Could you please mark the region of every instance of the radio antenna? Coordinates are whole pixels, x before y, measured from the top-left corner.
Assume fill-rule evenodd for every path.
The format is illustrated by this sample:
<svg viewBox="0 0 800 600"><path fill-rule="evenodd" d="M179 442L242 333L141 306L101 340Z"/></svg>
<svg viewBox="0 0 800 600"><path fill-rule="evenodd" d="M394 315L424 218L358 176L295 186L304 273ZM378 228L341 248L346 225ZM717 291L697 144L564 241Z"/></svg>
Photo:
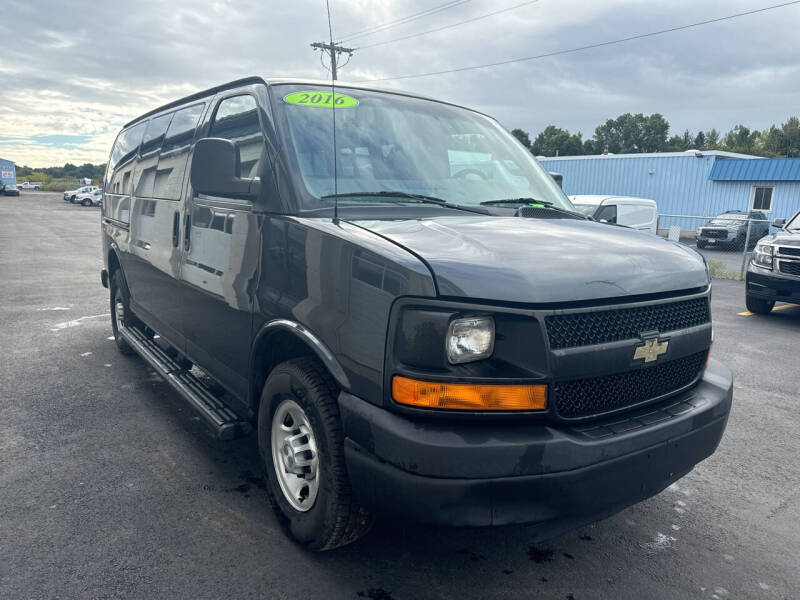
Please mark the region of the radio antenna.
<svg viewBox="0 0 800 600"><path fill-rule="evenodd" d="M334 224L338 224L338 187L336 129L335 101L336 97L335 87L336 77L335 63L336 57L332 33L330 2L326 0L326 6L329 29L329 41L331 50L332 64L331 81L332 95L331 100L333 131L333 165L334 187L334 213L333 220Z"/></svg>

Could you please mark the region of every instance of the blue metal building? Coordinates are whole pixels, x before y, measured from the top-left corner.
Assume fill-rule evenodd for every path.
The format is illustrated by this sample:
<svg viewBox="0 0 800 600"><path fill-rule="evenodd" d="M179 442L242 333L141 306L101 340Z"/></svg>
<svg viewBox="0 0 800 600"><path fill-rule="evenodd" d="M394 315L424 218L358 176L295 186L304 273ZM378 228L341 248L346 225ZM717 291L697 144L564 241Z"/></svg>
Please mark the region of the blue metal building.
<svg viewBox="0 0 800 600"><path fill-rule="evenodd" d="M16 179L15 164L11 161L0 158L0 181L3 185L12 184L16 184Z"/></svg>
<svg viewBox="0 0 800 600"><path fill-rule="evenodd" d="M713 216L727 210L761 210L771 218L788 218L800 208L800 158L769 159L721 151L690 151L644 154L577 156L538 159L544 168L563 175L563 188L567 194L601 194L642 197L656 200L660 215L674 215ZM703 224L704 220L661 216L658 227L663 230L676 223L683 230L693 230Z"/></svg>

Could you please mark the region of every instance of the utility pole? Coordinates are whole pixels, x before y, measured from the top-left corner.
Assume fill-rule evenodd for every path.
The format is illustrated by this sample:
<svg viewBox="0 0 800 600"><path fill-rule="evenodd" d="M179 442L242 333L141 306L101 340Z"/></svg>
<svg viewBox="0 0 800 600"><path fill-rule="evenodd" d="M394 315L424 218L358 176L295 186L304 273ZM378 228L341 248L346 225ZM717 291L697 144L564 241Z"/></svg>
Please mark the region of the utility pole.
<svg viewBox="0 0 800 600"><path fill-rule="evenodd" d="M337 80L337 59L338 55L345 53L350 57L355 52L356 48L347 48L335 43L316 42L311 44L311 47L325 53L329 54L331 67L332 80Z"/></svg>

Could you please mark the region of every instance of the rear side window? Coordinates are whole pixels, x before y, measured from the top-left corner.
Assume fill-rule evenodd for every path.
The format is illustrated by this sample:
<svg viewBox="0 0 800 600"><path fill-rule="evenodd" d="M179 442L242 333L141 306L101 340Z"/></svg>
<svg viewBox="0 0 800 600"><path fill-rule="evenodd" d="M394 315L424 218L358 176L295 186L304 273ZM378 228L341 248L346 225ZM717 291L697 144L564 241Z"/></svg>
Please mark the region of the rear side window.
<svg viewBox="0 0 800 600"><path fill-rule="evenodd" d="M644 205L630 205L624 204L619 206L619 217L623 225L642 225L651 223L654 219L654 210L652 207Z"/></svg>
<svg viewBox="0 0 800 600"><path fill-rule="evenodd" d="M240 176L245 178L258 176L259 166L263 140L258 114L257 104L253 96L247 95L241 95L223 99L220 103L213 121L209 136L228 139L234 142L239 149L241 168Z"/></svg>
<svg viewBox="0 0 800 600"><path fill-rule="evenodd" d="M131 191L126 185L130 180L130 174L137 151L143 135L146 123L141 122L120 133L114 145L109 161L108 171L110 175L109 180L109 192L117 194L127 194Z"/></svg>
<svg viewBox="0 0 800 600"><path fill-rule="evenodd" d="M197 104L175 112L164 139L159 158L154 185L153 197L179 201L189 152L194 136L195 131L204 109L205 104Z"/></svg>
<svg viewBox="0 0 800 600"><path fill-rule="evenodd" d="M169 113L152 119L148 122L143 138L139 153L140 157L136 177L135 192L136 197L152 197L156 175L156 169L158 162L158 154L173 115Z"/></svg>

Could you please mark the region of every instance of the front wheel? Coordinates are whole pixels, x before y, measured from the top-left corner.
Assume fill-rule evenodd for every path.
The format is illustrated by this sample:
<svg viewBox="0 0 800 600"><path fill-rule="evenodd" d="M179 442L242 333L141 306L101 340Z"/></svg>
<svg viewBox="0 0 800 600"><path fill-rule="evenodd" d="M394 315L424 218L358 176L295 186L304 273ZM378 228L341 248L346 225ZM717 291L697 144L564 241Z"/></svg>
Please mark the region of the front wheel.
<svg viewBox="0 0 800 600"><path fill-rule="evenodd" d="M69 201L74 204L75 202L76 197L74 195L70 197Z"/></svg>
<svg viewBox="0 0 800 600"><path fill-rule="evenodd" d="M697 240L696 245L697 248L699 249L703 249L705 248L707 244L705 241L701 240Z"/></svg>
<svg viewBox="0 0 800 600"><path fill-rule="evenodd" d="M258 443L267 474L270 501L281 524L294 540L312 550L319 551L328 550L353 542L367 533L373 522L371 515L354 502L345 464L343 434L336 397L337 389L335 382L316 358L306 357L287 361L274 368L267 379L262 394L258 420Z"/></svg>
<svg viewBox="0 0 800 600"><path fill-rule="evenodd" d="M121 335L120 330L128 324L132 324L134 317L131 312L129 306L129 299L127 287L121 272L118 268L112 276L110 284L111 314L112 328L115 342L120 353L124 355L132 355L136 352Z"/></svg>
<svg viewBox="0 0 800 600"><path fill-rule="evenodd" d="M770 313L774 307L775 301L755 297L750 295L746 295L746 309L752 313L765 315Z"/></svg>

